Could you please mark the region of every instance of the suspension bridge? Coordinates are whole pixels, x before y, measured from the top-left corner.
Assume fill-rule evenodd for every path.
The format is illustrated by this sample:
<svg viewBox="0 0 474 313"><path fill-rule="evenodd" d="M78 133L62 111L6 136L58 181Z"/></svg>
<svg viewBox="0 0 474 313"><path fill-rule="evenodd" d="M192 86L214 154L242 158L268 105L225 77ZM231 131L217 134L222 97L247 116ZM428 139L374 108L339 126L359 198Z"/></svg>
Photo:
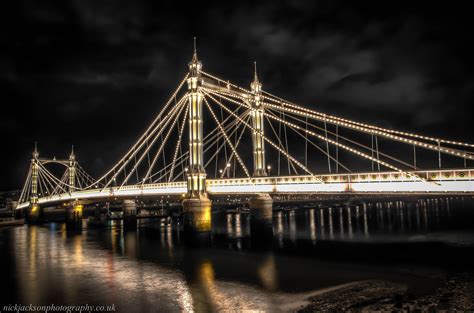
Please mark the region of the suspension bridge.
<svg viewBox="0 0 474 313"><path fill-rule="evenodd" d="M203 70L195 48L187 73L146 130L122 157L99 178L93 178L79 164L73 151L67 160L41 158L35 146L26 180L16 209L27 210L33 217L40 207L71 203L71 217L81 216L82 204L113 199L124 199L124 215L133 216L136 212L135 198L174 195L182 198L185 227L201 230L210 230L211 197L222 195L250 195L251 215L258 219L271 217L272 195L280 194L474 194L474 169L467 164L474 159L474 144L433 137L381 127L323 113L285 100L263 90L255 66L254 77L248 90ZM66 169L61 177L48 168L52 164L60 164Z"/></svg>

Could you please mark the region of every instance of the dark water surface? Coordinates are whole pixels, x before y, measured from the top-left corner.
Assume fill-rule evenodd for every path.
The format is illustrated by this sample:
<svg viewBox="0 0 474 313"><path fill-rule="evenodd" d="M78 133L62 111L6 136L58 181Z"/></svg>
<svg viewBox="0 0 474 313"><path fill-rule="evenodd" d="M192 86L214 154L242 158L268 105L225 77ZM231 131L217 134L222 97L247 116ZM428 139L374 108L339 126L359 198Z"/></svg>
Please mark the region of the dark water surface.
<svg viewBox="0 0 474 313"><path fill-rule="evenodd" d="M310 295L318 290L352 282L371 279L386 280L402 284L415 296L431 293L448 273L458 271L472 271L474 244L474 202L472 198L434 198L421 200L369 202L352 201L350 206L314 207L310 206L273 212L273 240L263 243L250 236L249 214L213 213L213 230L210 240L198 246L188 244L176 224L168 225L159 221L141 220L137 231L124 231L119 221L104 229L88 228L85 220L82 232L69 232L64 223L53 223L37 226L0 228L0 273L2 290L0 304L84 304L115 305L119 312L144 312L203 311L256 309L271 311L284 311L296 308Z"/></svg>

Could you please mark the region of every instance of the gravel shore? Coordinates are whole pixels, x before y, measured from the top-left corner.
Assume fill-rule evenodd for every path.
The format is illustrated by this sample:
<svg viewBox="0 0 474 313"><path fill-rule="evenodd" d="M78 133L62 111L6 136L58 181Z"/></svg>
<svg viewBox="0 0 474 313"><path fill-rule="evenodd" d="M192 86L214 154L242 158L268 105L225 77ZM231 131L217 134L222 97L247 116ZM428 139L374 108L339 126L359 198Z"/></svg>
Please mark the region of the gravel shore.
<svg viewBox="0 0 474 313"><path fill-rule="evenodd" d="M391 282L374 280L358 282L308 298L309 305L299 308L296 312L339 312L343 311L348 312L474 312L474 273L462 273L451 275L439 285L436 291L432 294L416 298L408 292L405 286Z"/></svg>

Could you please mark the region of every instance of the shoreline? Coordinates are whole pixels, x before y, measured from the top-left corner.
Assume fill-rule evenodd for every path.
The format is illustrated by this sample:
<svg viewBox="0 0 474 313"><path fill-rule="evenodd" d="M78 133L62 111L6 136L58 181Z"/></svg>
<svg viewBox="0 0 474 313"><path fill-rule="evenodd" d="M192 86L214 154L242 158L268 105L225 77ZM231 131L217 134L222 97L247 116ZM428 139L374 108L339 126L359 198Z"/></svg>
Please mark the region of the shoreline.
<svg viewBox="0 0 474 313"><path fill-rule="evenodd" d="M404 285L384 280L371 280L355 282L334 287L315 292L309 297L304 300L308 305L303 305L295 309L296 312L338 312L342 311L357 312L392 312L396 311L411 312L432 312L443 311L474 312L474 273L470 272L463 272L449 275L443 280L435 291L427 295L418 297L413 296Z"/></svg>

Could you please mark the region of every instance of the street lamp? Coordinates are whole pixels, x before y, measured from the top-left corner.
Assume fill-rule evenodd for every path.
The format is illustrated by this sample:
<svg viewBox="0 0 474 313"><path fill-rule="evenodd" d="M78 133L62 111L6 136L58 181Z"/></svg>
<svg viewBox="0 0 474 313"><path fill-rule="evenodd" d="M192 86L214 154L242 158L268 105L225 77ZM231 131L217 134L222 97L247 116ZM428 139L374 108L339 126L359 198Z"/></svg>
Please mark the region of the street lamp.
<svg viewBox="0 0 474 313"><path fill-rule="evenodd" d="M229 178L230 174L230 169L231 165L232 164L228 163L226 165L226 170L227 178Z"/></svg>
<svg viewBox="0 0 474 313"><path fill-rule="evenodd" d="M270 176L271 172L271 165L268 165L267 168L268 175Z"/></svg>

